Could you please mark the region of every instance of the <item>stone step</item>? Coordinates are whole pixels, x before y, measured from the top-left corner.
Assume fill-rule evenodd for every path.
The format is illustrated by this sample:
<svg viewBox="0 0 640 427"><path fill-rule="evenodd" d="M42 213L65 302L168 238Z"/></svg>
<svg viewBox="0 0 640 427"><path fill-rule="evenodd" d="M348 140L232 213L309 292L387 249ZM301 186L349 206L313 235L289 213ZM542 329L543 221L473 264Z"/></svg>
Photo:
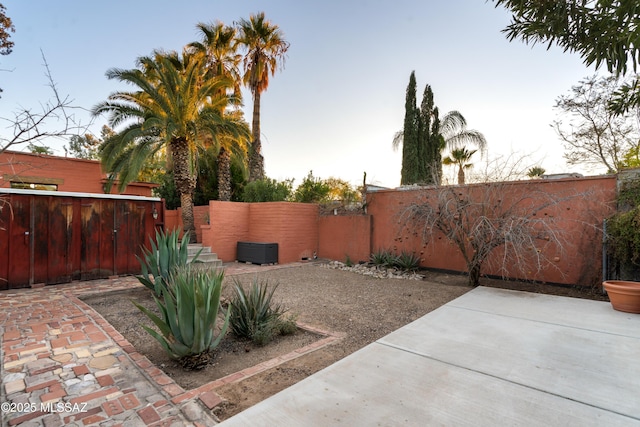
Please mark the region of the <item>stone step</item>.
<svg viewBox="0 0 640 427"><path fill-rule="evenodd" d="M189 256L193 256L200 251L201 251L201 255L208 253L211 253L211 248L209 247L203 247L202 244L189 244L187 248L187 251Z"/></svg>
<svg viewBox="0 0 640 427"><path fill-rule="evenodd" d="M217 254L211 252L211 247L204 247L200 244L188 244L188 262L193 264L193 267L206 269L211 268L222 268L222 261L218 259ZM200 252L196 261L192 262L195 255Z"/></svg>
<svg viewBox="0 0 640 427"><path fill-rule="evenodd" d="M217 261L218 259L217 254L209 252L210 253L200 253L200 254L197 259L198 262L208 262ZM189 261L190 261L194 258L193 257L189 257Z"/></svg>
<svg viewBox="0 0 640 427"><path fill-rule="evenodd" d="M193 263L189 264L193 267L191 268L202 269L211 269L222 268L223 266L222 260L218 259L215 259L217 260L204 262L197 261Z"/></svg>

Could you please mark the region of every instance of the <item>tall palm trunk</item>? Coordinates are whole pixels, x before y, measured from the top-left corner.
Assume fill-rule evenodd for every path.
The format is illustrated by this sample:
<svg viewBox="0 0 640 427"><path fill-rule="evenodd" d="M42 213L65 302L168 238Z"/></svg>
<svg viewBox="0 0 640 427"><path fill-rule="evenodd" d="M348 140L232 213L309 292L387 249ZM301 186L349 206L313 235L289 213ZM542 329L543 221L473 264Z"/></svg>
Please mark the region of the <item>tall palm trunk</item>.
<svg viewBox="0 0 640 427"><path fill-rule="evenodd" d="M465 183L465 175L464 168L462 164L459 164L458 177L458 184L460 185L464 185Z"/></svg>
<svg viewBox="0 0 640 427"><path fill-rule="evenodd" d="M231 171L231 154L223 147L221 147L218 156L218 199L221 201L231 201L232 184Z"/></svg>
<svg viewBox="0 0 640 427"><path fill-rule="evenodd" d="M193 192L196 186L196 178L195 174L191 173L189 148L187 139L183 137L175 137L170 143L171 155L173 160L174 182L181 201L183 228L184 233L189 232L190 243L195 243L196 239L193 206Z"/></svg>
<svg viewBox="0 0 640 427"><path fill-rule="evenodd" d="M260 106L261 96L260 91L256 89L254 92L254 100L252 122L252 141L249 154L249 182L259 180L264 178L264 159L261 152L260 129Z"/></svg>

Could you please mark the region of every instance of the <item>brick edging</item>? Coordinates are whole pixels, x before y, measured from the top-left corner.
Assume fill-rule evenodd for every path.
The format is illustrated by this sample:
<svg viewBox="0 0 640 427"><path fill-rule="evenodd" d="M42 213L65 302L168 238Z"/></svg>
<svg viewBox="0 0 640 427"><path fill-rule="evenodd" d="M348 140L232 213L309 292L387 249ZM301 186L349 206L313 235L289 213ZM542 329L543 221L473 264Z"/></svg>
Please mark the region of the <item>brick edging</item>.
<svg viewBox="0 0 640 427"><path fill-rule="evenodd" d="M347 334L329 332L316 327L299 322L295 322L298 328L325 337L300 348L250 367L210 382L199 387L188 391L184 395L176 396L171 401L175 403L211 392L215 393L216 389L228 384L236 383L290 361L330 345L343 338Z"/></svg>
<svg viewBox="0 0 640 427"><path fill-rule="evenodd" d="M290 361L330 345L342 339L347 334L326 331L317 327L299 322L295 322L298 328L324 337L305 346L250 367L210 382L191 390L185 390L142 354L99 313L90 306L71 293L67 293L67 297L93 319L104 332L122 349L142 372L146 376L170 399L173 404L178 404L197 397L203 405L211 411L225 400L214 391L220 387L227 384L236 383Z"/></svg>

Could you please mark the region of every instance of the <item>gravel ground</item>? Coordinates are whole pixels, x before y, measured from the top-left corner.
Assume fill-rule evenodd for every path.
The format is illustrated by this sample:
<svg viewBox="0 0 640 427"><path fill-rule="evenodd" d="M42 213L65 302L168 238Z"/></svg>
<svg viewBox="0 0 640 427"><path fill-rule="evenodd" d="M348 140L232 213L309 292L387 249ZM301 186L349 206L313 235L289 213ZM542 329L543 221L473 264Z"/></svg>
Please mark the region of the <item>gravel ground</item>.
<svg viewBox="0 0 640 427"><path fill-rule="evenodd" d="M293 384L469 291L466 276L429 272L420 272L426 276L424 281L400 279L381 279L329 268L321 264L310 264L236 276L245 286L256 278L279 284L274 298L298 316L299 321L322 329L346 334L343 339L331 345L235 384L228 385L216 390L227 402L214 411L220 419L225 419ZM157 343L137 325L142 321L135 307L132 311L121 299L102 295L85 299L134 345L138 350L163 369L185 388L191 388L268 359L306 344L317 338L306 333L298 333L294 337L283 339L262 348L246 343L228 343L223 346L230 355L218 354L216 364L196 373L180 371L164 354ZM597 299L602 299L598 295L575 289L483 279L482 285ZM227 277L224 295L230 296L232 279ZM124 296L137 298L145 295L144 289L136 295Z"/></svg>

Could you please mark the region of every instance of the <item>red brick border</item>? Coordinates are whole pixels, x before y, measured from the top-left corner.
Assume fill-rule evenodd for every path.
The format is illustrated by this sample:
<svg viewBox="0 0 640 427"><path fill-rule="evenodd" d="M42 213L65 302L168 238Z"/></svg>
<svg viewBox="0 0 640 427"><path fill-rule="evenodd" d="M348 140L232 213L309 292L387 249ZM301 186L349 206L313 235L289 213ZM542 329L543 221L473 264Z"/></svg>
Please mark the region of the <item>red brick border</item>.
<svg viewBox="0 0 640 427"><path fill-rule="evenodd" d="M185 390L172 379L140 353L110 324L97 312L90 306L72 294L65 295L86 312L100 327L130 358L147 377L156 384L164 393L170 397L172 403L177 404L197 397L209 410L214 408L224 401L214 390L226 384L236 383L280 365L330 345L343 338L347 334L330 332L316 327L299 322L296 323L298 328L324 337L305 346L237 372L218 379L191 390Z"/></svg>

